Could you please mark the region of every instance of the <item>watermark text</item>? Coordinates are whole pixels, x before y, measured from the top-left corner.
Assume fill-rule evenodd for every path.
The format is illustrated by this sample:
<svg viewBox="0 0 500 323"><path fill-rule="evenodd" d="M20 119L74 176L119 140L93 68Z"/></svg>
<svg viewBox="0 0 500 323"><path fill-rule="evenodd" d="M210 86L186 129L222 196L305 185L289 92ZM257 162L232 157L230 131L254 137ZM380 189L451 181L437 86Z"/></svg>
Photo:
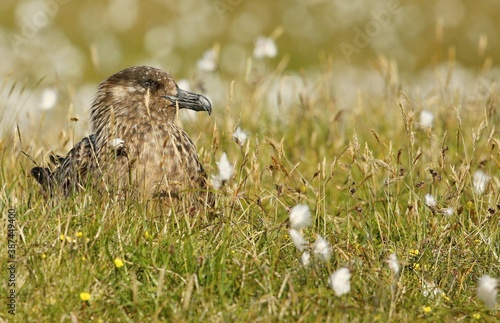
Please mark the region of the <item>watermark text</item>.
<svg viewBox="0 0 500 323"><path fill-rule="evenodd" d="M25 44L35 37L39 31L47 26L51 20L55 17L59 10L60 5L65 4L72 0L40 0L39 5L40 9L35 12L31 17L23 17L19 33L9 33L7 37L12 47L16 53L19 52L21 46Z"/></svg>
<svg viewBox="0 0 500 323"><path fill-rule="evenodd" d="M343 42L339 45L347 61L350 62L352 54L359 54L363 49L369 45L373 38L377 37L383 29L387 27L391 21L392 17L402 12L401 6L399 0L388 0L383 8L371 10L371 18L365 25L363 29L358 26L353 28L355 34L352 42Z"/></svg>
<svg viewBox="0 0 500 323"><path fill-rule="evenodd" d="M16 267L17 263L16 254L16 240L17 236L16 231L16 211L13 209L9 209L7 217L7 249L8 253L7 264L7 312L12 315L16 315Z"/></svg>

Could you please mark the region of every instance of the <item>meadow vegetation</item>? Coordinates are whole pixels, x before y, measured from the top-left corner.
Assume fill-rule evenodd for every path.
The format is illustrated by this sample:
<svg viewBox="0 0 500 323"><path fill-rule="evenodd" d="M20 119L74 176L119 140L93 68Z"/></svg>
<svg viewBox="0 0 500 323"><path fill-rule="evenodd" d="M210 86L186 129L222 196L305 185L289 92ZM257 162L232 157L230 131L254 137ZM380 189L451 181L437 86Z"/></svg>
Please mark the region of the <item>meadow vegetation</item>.
<svg viewBox="0 0 500 323"><path fill-rule="evenodd" d="M498 320L498 312L488 309L476 296L477 281L483 274L500 277L498 253L500 203L499 194L499 91L498 84L482 82L481 74L465 88L453 86L454 66L452 61L435 70L435 87L423 95L416 86L399 81L395 71L381 67L379 76L386 86L372 96L360 92L348 107L339 107L329 68L314 76L301 75L303 87L283 98L276 94L277 107L264 98L272 82L280 84L287 76L274 70L230 82L225 102L216 106L211 117L197 115L194 119L178 118L195 142L209 177L218 173L217 163L224 152L234 168L231 178L214 188L216 213L202 207L193 214L175 211L156 201L124 201L90 191L66 199L46 200L28 171L34 164L22 151L39 163L47 162L49 150L77 142L85 133L62 132L56 142L44 142L42 133L10 130L2 136L0 165L2 233L6 227L8 208L16 209L17 303L16 320L25 322L90 321L315 321L419 321ZM327 262L312 256L307 267L301 263L301 255L289 237L289 213L298 203L310 207L313 223L301 233L311 244L320 234L332 247L332 257ZM350 292L338 297L329 285L329 276L340 267L348 267L352 275ZM0 264L6 261L7 234L0 235ZM401 272L391 271L387 261L392 253L396 253ZM247 133L247 140L235 142L233 134L239 126ZM431 123L420 119L423 110L431 110ZM480 170L487 181L478 184L473 175ZM0 319L13 321L1 305ZM426 202L426 194L434 199L435 203ZM2 298L7 287L2 281Z"/></svg>

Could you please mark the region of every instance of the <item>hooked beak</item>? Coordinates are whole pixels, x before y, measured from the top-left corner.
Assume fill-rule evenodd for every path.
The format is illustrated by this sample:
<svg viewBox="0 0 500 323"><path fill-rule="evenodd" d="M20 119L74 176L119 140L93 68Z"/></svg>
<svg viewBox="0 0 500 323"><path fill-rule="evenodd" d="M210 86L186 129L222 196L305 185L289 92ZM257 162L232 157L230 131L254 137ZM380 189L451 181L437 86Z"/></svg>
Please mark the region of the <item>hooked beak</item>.
<svg viewBox="0 0 500 323"><path fill-rule="evenodd" d="M178 104L179 109L183 108L190 109L196 111L207 111L210 116L212 108L210 101L203 95L194 93L189 91L183 90L177 87L177 96L163 96L167 99L174 105Z"/></svg>

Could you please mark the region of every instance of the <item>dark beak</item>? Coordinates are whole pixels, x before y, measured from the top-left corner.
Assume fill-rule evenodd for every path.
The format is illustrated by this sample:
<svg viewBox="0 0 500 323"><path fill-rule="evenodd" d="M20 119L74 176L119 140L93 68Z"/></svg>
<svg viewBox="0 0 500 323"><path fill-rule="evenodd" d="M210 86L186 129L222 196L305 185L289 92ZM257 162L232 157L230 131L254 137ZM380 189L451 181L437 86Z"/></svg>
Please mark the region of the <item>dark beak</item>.
<svg viewBox="0 0 500 323"><path fill-rule="evenodd" d="M177 88L177 96L163 96L167 99L174 105L178 104L180 110L182 108L190 109L196 111L207 111L210 116L212 108L210 101L204 96L200 94L198 94Z"/></svg>

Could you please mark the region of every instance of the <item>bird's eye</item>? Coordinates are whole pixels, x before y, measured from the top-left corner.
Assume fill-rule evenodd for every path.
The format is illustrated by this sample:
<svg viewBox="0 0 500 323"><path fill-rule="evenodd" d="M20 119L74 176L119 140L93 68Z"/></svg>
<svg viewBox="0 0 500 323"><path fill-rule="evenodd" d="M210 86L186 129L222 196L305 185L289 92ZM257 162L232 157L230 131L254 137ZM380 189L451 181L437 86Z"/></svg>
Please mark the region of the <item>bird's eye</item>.
<svg viewBox="0 0 500 323"><path fill-rule="evenodd" d="M142 86L146 89L156 90L157 86L158 88L158 83L155 81L151 80L147 80L142 83Z"/></svg>

